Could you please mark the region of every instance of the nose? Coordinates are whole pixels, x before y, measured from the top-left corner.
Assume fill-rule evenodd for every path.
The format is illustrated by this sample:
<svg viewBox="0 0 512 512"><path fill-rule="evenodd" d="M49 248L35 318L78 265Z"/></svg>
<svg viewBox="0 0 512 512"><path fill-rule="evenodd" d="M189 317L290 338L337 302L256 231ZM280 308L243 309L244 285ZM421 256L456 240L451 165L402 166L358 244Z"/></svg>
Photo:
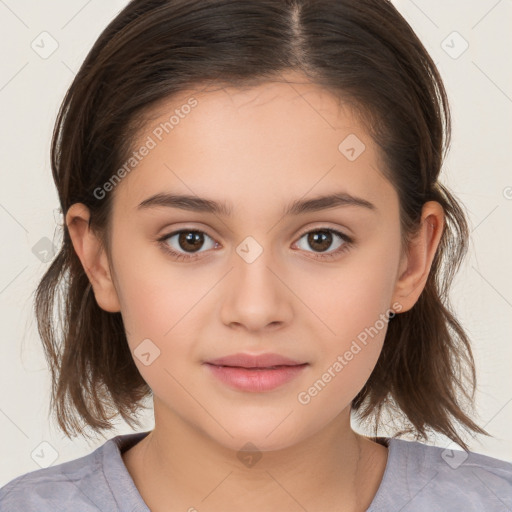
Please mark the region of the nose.
<svg viewBox="0 0 512 512"><path fill-rule="evenodd" d="M253 332L258 332L264 330L273 330L290 322L293 315L292 299L293 295L286 283L286 276L279 276L281 267L273 260L270 251L263 250L256 259L240 257L237 253L233 259L233 268L223 283L221 311L221 320L225 325Z"/></svg>

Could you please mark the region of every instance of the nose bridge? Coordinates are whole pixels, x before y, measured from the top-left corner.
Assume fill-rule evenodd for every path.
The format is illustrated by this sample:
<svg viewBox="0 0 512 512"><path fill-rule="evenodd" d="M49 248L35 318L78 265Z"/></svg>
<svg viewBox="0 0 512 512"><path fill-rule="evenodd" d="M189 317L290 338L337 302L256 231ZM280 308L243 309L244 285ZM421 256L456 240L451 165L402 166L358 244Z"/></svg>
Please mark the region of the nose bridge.
<svg viewBox="0 0 512 512"><path fill-rule="evenodd" d="M247 236L236 248L236 253L233 257L235 268L236 287L240 293L246 293L255 297L259 295L270 296L279 283L274 274L270 269L276 266L273 256L273 251L269 244L270 237L265 238L265 243L259 236L261 243L253 236Z"/></svg>

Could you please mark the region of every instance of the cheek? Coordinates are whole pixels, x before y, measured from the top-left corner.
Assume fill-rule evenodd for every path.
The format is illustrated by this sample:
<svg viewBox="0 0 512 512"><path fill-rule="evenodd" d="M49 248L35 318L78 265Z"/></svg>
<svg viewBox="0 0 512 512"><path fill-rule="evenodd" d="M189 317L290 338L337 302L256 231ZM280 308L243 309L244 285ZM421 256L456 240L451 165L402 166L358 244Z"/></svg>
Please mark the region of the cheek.
<svg viewBox="0 0 512 512"><path fill-rule="evenodd" d="M317 286L311 288L308 300L308 306L323 322L315 322L319 326L317 340L315 375L312 383L311 396L308 392L305 401L310 397L320 403L324 401L326 405L334 400L348 404L361 389L369 377L379 357L390 320L394 315L391 309L394 286L394 278L399 255L397 233L391 238L378 241L347 258L344 263L321 279L317 275L315 281Z"/></svg>
<svg viewBox="0 0 512 512"><path fill-rule="evenodd" d="M326 271L316 273L305 279L306 271L293 282L304 284L297 293L307 298L307 305L312 313L323 322L317 322L325 333L322 338L327 341L326 346L336 350L342 349L362 332L378 323L378 328L383 328L379 321L383 314L389 314L395 285L396 270L399 258L399 232L377 238L349 253L346 258L337 265Z"/></svg>
<svg viewBox="0 0 512 512"><path fill-rule="evenodd" d="M200 300L205 291L189 286L176 272L165 274L165 268L145 267L137 265L133 270L126 273L123 284L123 318L129 347L140 374L152 390L155 396L172 397L169 407L176 408L186 415L197 414L189 394L195 396L200 392L187 376L188 367L195 359L195 340L199 338L194 331L199 326Z"/></svg>
<svg viewBox="0 0 512 512"><path fill-rule="evenodd" d="M206 308L211 306L209 293L218 280L210 271L197 267L193 269L186 265L170 264L164 253L158 254L154 248L137 250L132 246L131 251L132 259L123 258L116 267L116 274L121 284L119 292L123 318L129 346L135 363L142 377L154 391L155 395L172 396L175 401L185 408L190 407L190 398L179 383L186 384L186 389L197 394L200 390L189 381L187 364L193 365L197 361L199 367L198 355L201 351L197 344L205 336L201 334L205 322Z"/></svg>
<svg viewBox="0 0 512 512"><path fill-rule="evenodd" d="M374 281L368 281L355 288L350 294L339 293L335 306L324 318L331 330L316 338L318 343L311 375L297 395L297 401L303 409L303 413L314 416L319 425L334 419L341 410L347 407L364 386L371 374L379 358L390 319L390 311L386 302L377 292L386 295L386 286L376 290ZM327 304L332 308L332 301Z"/></svg>
<svg viewBox="0 0 512 512"><path fill-rule="evenodd" d="M118 292L125 326L132 336L134 343L138 337L165 340L184 323L188 323L190 313L194 314L194 306L198 304L210 284L209 276L199 277L200 272L186 271L187 267L172 263L166 257L165 253L147 240L142 240L127 247L121 234L116 249L119 255L123 255L116 260L116 275L119 282ZM130 239L127 234L126 239Z"/></svg>

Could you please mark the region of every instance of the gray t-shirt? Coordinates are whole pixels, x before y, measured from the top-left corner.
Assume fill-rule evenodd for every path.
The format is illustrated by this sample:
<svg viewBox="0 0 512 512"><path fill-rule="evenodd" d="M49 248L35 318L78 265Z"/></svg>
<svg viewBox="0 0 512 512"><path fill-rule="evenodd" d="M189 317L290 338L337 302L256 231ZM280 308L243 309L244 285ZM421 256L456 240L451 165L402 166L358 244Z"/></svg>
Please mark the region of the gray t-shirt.
<svg viewBox="0 0 512 512"><path fill-rule="evenodd" d="M512 511L512 464L507 462L472 452L452 451L398 438L377 438L378 442L388 446L388 460L380 486L367 512L438 512L442 511L471 512L499 512ZM12 480L0 489L0 512L105 512L110 511L133 512L149 512L124 464L121 454L146 436L150 432L143 432L133 434L119 435L107 441L90 454L74 460L27 473ZM201 504L192 504L198 511L202 510Z"/></svg>

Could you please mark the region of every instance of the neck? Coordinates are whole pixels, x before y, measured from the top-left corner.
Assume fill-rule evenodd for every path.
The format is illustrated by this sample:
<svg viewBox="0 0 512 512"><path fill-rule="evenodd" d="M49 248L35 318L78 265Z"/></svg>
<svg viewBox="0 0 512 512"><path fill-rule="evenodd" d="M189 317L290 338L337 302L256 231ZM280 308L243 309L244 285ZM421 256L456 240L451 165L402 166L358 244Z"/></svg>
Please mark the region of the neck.
<svg viewBox="0 0 512 512"><path fill-rule="evenodd" d="M292 445L273 451L240 451L223 446L202 431L190 426L172 413L155 409L155 429L134 447L123 454L123 459L142 497L153 512L204 509L214 512L275 510L341 511L366 510L377 490L384 471L387 455L386 449L351 430L349 409L345 410L322 430Z"/></svg>

